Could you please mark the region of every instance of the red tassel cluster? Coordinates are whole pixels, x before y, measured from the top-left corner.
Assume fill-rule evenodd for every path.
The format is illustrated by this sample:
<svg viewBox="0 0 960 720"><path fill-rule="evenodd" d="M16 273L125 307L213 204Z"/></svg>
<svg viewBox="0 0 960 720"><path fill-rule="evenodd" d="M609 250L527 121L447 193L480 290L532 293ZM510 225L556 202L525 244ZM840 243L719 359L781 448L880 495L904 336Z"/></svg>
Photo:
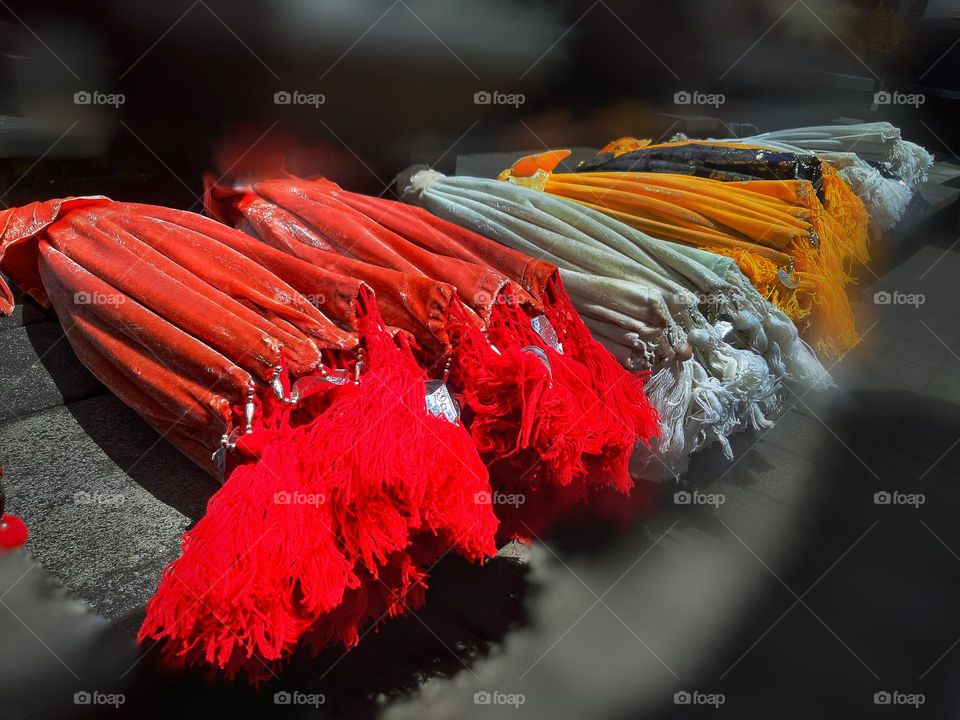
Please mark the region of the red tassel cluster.
<svg viewBox="0 0 960 720"><path fill-rule="evenodd" d="M407 205L345 192L331 182L285 179L239 189L209 186L206 200L212 213L250 234L190 213L91 197L47 202L0 212L0 268L40 301L53 303L79 358L94 374L186 454L225 483L209 502L206 515L184 536L182 555L165 570L139 636L161 642L167 658L262 680L301 643L319 649L334 641L350 648L368 630L423 603L431 566L451 550L477 562L496 553L495 537L536 537L576 505L586 502L607 512L634 487L626 468L633 446L656 433L656 415L643 394L644 377L628 374L592 337L573 311L554 266L519 255Z"/></svg>
<svg viewBox="0 0 960 720"><path fill-rule="evenodd" d="M488 504L477 500L490 490L485 469L461 428L424 412L424 377L408 349L398 347L369 313L361 323L369 368L360 380L294 408L264 393L260 428L237 441L240 460L222 489L212 498L206 515L184 537L184 554L167 569L157 594L149 603L140 638L166 639L165 652L186 662L198 660L223 668L230 676L243 667L254 680L267 679L269 662L287 656L304 637L319 646L331 641L355 646L363 627L422 605L428 568L450 548L475 561L496 553L493 537L497 524Z"/></svg>

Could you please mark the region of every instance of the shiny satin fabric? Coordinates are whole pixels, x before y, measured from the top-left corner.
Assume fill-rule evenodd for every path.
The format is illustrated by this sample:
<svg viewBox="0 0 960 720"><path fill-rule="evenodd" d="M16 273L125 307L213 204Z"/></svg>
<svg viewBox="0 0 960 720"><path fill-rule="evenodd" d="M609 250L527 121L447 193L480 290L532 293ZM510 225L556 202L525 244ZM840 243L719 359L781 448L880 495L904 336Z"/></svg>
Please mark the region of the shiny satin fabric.
<svg viewBox="0 0 960 720"><path fill-rule="evenodd" d="M281 366L295 378L314 374L324 363L335 364L357 348L356 320L375 299L368 285L265 246L243 234L195 214L147 205L114 202L101 196L38 202L0 213L0 269L42 305L53 304L78 357L101 381L190 458L217 478L222 471L211 458L224 435L243 422L240 409L253 391L266 387Z"/></svg>

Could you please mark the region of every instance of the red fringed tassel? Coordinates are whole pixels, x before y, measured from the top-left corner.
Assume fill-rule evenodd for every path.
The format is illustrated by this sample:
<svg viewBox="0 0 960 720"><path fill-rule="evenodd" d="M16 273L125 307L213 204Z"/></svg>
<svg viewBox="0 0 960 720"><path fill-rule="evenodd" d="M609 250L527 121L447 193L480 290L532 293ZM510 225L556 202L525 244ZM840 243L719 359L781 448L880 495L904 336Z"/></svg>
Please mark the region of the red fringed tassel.
<svg viewBox="0 0 960 720"><path fill-rule="evenodd" d="M166 569L138 637L164 641L166 655L178 664L207 663L223 669L229 677L244 669L254 683L269 677L268 666L288 655L302 638L315 646L333 640L355 645L365 624L421 603L428 564L451 547L472 560L494 555L497 521L490 506L488 475L463 427L426 413L423 373L406 347L398 347L373 313L362 322L367 366L359 384L332 387L292 408L263 392L257 429L239 440L236 453L243 459L208 505L207 514L184 536L183 555Z"/></svg>
<svg viewBox="0 0 960 720"><path fill-rule="evenodd" d="M559 277L555 276L548 282L544 296L544 305L546 314L572 356L586 367L594 389L603 404L640 440L646 443L660 434L659 418L656 409L649 402L644 392L644 385L649 376L649 371L630 373L599 343L594 339L575 309Z"/></svg>
<svg viewBox="0 0 960 720"><path fill-rule="evenodd" d="M551 392L550 371L536 355L522 351L522 346L512 343L503 347L496 346L479 328L477 318L457 301L450 306L450 317L454 321L449 333L454 340L451 373L471 412L470 431L481 455L498 458L512 458L528 448L534 448L545 461L557 464L557 475L572 474L567 465L578 462L580 450L565 439L563 431L554 431L553 426L571 413L560 401L559 395Z"/></svg>
<svg viewBox="0 0 960 720"><path fill-rule="evenodd" d="M490 468L502 536L526 538L543 533L554 521L578 504L588 501L593 492L607 487L628 494L633 484L626 467L637 436L632 414L628 423L598 392L590 368L578 360L580 355L602 366L603 361L590 358L590 346L584 346L576 335L568 332L563 339L577 352L569 354L565 343L561 353L535 331L522 305L506 297L492 307L485 332L481 332L462 309L455 316L463 324L455 344L453 375L463 393L466 407L470 410L469 426L476 445ZM639 388L641 401L650 408L642 394L642 381L627 375L631 388ZM618 373L616 381L622 383L625 372L610 358Z"/></svg>

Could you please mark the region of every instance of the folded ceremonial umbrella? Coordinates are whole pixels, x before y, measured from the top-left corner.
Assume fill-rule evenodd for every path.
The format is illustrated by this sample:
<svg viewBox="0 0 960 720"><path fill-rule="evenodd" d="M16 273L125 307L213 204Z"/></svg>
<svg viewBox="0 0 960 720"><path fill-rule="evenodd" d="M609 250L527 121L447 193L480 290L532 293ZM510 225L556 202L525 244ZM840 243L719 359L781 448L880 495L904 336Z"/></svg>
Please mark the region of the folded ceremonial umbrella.
<svg viewBox="0 0 960 720"><path fill-rule="evenodd" d="M850 274L851 258L866 261L866 214L861 202L835 177L829 187L832 199L839 188L841 197L829 205L836 210L830 213L817 197L817 190L809 180L760 180L724 182L710 178L668 173L630 171L559 173L552 172L567 151L553 151L523 158L499 178L567 198L604 213L657 238L682 243L732 257L761 294L786 313L821 352L835 357L856 343L858 338L845 287L852 279ZM642 147L608 162L616 166L645 151Z"/></svg>
<svg viewBox="0 0 960 720"><path fill-rule="evenodd" d="M884 169L913 188L924 180L933 160L933 156L921 146L903 139L901 131L890 123L885 121L842 125L810 126L768 132L736 140L765 147L780 148L792 151L803 150L831 160L838 154L853 153L866 161L883 165Z"/></svg>
<svg viewBox="0 0 960 720"><path fill-rule="evenodd" d="M491 244L459 228L404 204L348 192L331 182L290 177L207 188L207 206L210 213L292 254L326 267L341 268L359 261L372 266L365 277L381 298L391 293L392 276L375 277L384 271L454 285L457 296L446 305L446 341L423 349L426 364L445 367L451 387L464 404L464 416L481 454L488 463L495 490L524 498L521 505L495 505L505 534L520 537L538 536L558 514L606 487L626 494L634 486L627 465L636 441L646 441L657 432L656 416L643 394L643 376L629 374L588 335L566 298L554 267L499 248L497 256L484 256L477 248ZM386 321L393 322L387 305L383 305Z"/></svg>
<svg viewBox="0 0 960 720"><path fill-rule="evenodd" d="M163 641L167 655L176 662L214 665L232 675L243 668L257 682L302 640L318 648L331 641L354 645L362 628L422 604L429 566L451 549L475 560L494 554L497 521L491 509L489 478L469 435L456 417L428 411L426 375L415 359L408 334L392 330L382 321L372 289L361 281L298 260L206 218L175 210L90 197L40 202L1 213L0 269L40 303L52 303L78 357L101 381L177 447L225 484L210 499L206 515L184 537L182 555L165 570L139 636Z"/></svg>
<svg viewBox="0 0 960 720"><path fill-rule="evenodd" d="M735 140L717 139L712 142L722 143L735 142L813 156L828 162L864 203L869 213L871 236L876 237L896 224L903 215L918 186L925 180L934 160L933 156L921 146L903 139L900 130L888 122L881 122L805 127L768 132Z"/></svg>
<svg viewBox="0 0 960 720"><path fill-rule="evenodd" d="M681 140L656 144L632 138L622 138L609 144L593 160L582 163L576 169L577 173L629 173L652 172L688 175L720 181L745 184L730 187L746 187L755 192L774 196L793 204L799 217L808 218L820 238L825 237L835 230L830 241L837 249L847 270L869 261L866 207L861 200L831 163L807 152L768 148L745 141ZM824 214L833 222L826 226L818 218ZM816 201L809 197L809 188L815 191ZM678 193L678 202L690 197ZM702 191L702 185L693 184Z"/></svg>
<svg viewBox="0 0 960 720"><path fill-rule="evenodd" d="M490 241L556 263L577 309L594 335L628 367L647 367L655 372L645 388L661 419L663 433L653 447L656 462L676 474L684 466L686 455L716 439L726 447L726 436L742 426L766 427L765 415L777 407L774 389L781 378L806 387L821 386L830 380L787 318L760 297L730 260L701 251L657 241L610 217L562 198L507 183L468 177L448 177L425 169L412 175L403 196L444 218L487 236ZM729 317L725 332L718 337L716 321ZM701 303L712 320L699 311Z"/></svg>

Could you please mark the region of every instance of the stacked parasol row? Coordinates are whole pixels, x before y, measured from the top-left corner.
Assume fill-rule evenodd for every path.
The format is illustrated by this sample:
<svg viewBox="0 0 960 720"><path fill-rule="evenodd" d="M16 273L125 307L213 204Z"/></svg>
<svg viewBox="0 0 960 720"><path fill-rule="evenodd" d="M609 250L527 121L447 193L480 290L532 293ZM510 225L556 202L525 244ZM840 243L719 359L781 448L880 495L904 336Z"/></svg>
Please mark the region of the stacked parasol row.
<svg viewBox="0 0 960 720"><path fill-rule="evenodd" d="M477 561L495 554L498 539L536 538L565 515L587 512L620 521L646 502L637 482L681 474L690 454L716 441L730 455L729 436L740 429L769 427L787 386L803 391L833 384L816 354L837 358L858 340L845 288L868 258L867 244L895 223L932 159L887 124L785 131L740 141L616 141L574 173L555 173L562 151L523 158L497 180L414 172L403 190L405 203L351 193L325 179L267 178L227 184L206 183L207 217L172 209L82 196L3 210L0 270L39 302L53 305L81 362L187 456L223 482L150 600L140 638L161 641L169 659L262 679L299 646L355 645L366 630L422 604L431 566L452 550ZM0 281L0 312L10 314L13 295Z"/></svg>

